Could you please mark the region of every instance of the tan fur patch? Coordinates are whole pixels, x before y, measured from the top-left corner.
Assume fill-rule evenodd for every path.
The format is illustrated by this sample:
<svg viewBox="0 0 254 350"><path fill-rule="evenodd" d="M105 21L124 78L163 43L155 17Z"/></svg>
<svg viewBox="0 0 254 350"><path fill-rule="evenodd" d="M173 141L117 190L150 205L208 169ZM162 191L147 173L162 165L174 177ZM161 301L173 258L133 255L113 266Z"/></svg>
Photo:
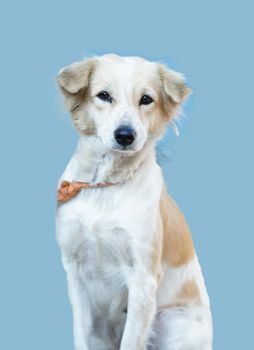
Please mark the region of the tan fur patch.
<svg viewBox="0 0 254 350"><path fill-rule="evenodd" d="M169 196L164 187L161 197L160 206L160 210L163 226L163 247L162 260L168 264L173 267L177 267L182 265L188 262L194 255L194 249L192 240L190 232L187 224L182 213L174 202Z"/></svg>
<svg viewBox="0 0 254 350"><path fill-rule="evenodd" d="M200 292L195 281L193 280L189 280L183 285L180 291L177 295L175 301L175 302L185 304L183 303L187 303L191 301L200 301Z"/></svg>
<svg viewBox="0 0 254 350"><path fill-rule="evenodd" d="M185 282L180 290L176 295L171 303L167 305L160 307L162 309L166 308L181 307L191 303L195 303L199 304L201 303L200 292L196 283L194 280L189 280Z"/></svg>
<svg viewBox="0 0 254 350"><path fill-rule="evenodd" d="M165 131L166 125L166 124L170 118L168 116L165 112L163 108L162 98L160 98L153 114L146 117L149 118L149 133L155 136L160 136Z"/></svg>

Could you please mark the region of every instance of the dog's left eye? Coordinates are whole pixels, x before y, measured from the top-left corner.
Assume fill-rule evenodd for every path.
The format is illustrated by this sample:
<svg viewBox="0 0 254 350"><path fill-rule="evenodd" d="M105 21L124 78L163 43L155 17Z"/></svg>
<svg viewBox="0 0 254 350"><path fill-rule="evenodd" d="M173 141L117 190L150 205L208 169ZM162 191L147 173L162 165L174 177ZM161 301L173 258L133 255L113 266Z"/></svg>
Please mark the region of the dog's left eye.
<svg viewBox="0 0 254 350"><path fill-rule="evenodd" d="M98 93L97 96L98 98L102 100L107 102L112 103L112 98L107 91L102 91Z"/></svg>
<svg viewBox="0 0 254 350"><path fill-rule="evenodd" d="M153 101L153 99L148 95L143 95L139 102L140 105L147 105L152 103Z"/></svg>

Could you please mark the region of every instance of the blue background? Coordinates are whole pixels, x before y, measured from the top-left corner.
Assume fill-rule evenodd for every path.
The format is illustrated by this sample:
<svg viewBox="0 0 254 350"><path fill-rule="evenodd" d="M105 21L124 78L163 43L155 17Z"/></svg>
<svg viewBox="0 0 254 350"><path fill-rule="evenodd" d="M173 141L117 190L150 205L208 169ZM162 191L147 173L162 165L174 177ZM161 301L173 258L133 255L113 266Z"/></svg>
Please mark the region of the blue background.
<svg viewBox="0 0 254 350"><path fill-rule="evenodd" d="M56 182L72 153L77 141L77 134L73 129L68 115L64 112L55 81L55 77L60 67L81 59L86 54L114 52L125 55L140 55L152 60L161 60L185 74L194 91L186 105L180 128L181 135L178 140L170 130L163 142L163 164L168 186L186 216L192 230L197 252L202 265L212 303L215 337L214 349L253 349L253 222L253 135L254 131L253 98L253 9L250 1L110 1L23 1L2 2L0 14L1 52L0 58L1 120L1 201L0 284L0 348L8 350L21 349L55 349L68 350L73 349L71 311L67 298L65 279L54 234L55 190Z"/></svg>

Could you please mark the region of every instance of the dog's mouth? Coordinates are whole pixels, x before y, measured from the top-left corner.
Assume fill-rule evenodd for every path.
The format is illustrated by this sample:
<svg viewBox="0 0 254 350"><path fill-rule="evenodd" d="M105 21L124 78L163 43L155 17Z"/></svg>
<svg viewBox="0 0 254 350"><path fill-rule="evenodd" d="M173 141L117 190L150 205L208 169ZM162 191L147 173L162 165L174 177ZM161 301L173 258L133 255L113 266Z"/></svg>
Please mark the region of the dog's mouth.
<svg viewBox="0 0 254 350"><path fill-rule="evenodd" d="M126 155L131 155L140 152L143 148L146 142L143 143L139 141L140 142L133 142L132 144L128 145L121 145L115 142L114 141L111 147L111 150L119 154Z"/></svg>
<svg viewBox="0 0 254 350"><path fill-rule="evenodd" d="M138 151L134 148L136 147L130 146L121 146L117 145L112 148L112 150L118 153L120 153L126 155L130 155Z"/></svg>

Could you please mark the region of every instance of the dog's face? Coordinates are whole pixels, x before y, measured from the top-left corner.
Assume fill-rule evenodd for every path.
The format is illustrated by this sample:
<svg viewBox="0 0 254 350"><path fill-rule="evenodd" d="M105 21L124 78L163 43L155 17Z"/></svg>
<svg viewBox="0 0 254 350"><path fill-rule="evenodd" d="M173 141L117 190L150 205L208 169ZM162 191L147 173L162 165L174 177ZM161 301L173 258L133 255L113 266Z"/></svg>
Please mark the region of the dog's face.
<svg viewBox="0 0 254 350"><path fill-rule="evenodd" d="M158 137L163 133L165 125L176 113L183 101L189 93L190 89L185 85L183 77L178 73L171 71L161 64L148 61L138 57L122 57L115 55L105 55L100 57L90 58L82 62L75 63L61 70L58 76L58 82L65 99L66 105L72 115L74 125L81 134L89 135L93 134L97 136L108 150L128 155L141 150L146 143Z"/></svg>

